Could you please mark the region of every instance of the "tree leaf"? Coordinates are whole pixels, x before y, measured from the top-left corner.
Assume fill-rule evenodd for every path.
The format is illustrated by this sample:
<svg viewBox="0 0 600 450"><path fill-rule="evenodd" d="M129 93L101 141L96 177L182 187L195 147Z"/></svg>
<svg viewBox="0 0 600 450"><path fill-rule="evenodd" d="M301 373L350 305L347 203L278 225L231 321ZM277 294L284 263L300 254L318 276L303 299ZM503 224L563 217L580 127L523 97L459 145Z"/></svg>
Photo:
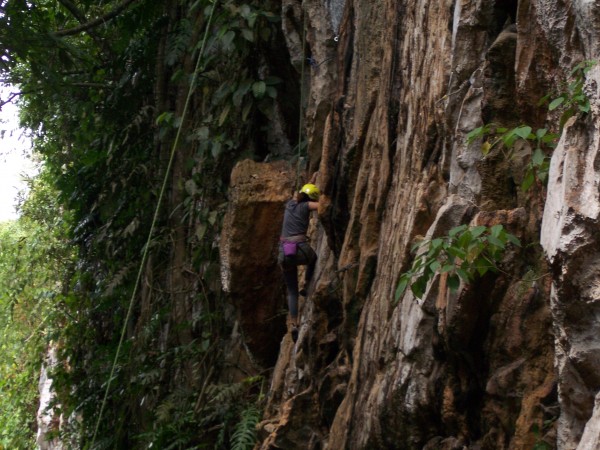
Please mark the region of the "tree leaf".
<svg viewBox="0 0 600 450"><path fill-rule="evenodd" d="M232 99L234 106L238 107L241 105L243 98L252 86L252 80L248 79L245 79L240 82L238 87L234 93Z"/></svg>
<svg viewBox="0 0 600 450"><path fill-rule="evenodd" d="M263 81L256 81L252 86L252 90L255 97L257 98L261 98L265 95L266 89L266 83Z"/></svg>
<svg viewBox="0 0 600 450"><path fill-rule="evenodd" d="M523 139L528 139L531 133L532 129L531 127L527 126L522 126L515 129L515 134Z"/></svg>
<svg viewBox="0 0 600 450"><path fill-rule="evenodd" d="M195 130L195 137L199 140L207 140L209 136L209 129L207 126L203 126Z"/></svg>
<svg viewBox="0 0 600 450"><path fill-rule="evenodd" d="M400 298L401 296L404 292L410 280L410 277L409 277L402 275L395 291L395 293L394 298L397 303Z"/></svg>
<svg viewBox="0 0 600 450"><path fill-rule="evenodd" d="M219 116L218 123L219 126L222 126L226 120L231 109L232 104L231 103L227 103L221 112Z"/></svg>
<svg viewBox="0 0 600 450"><path fill-rule="evenodd" d="M426 277L420 276L411 286L411 290L415 296L416 297L420 299L423 295L428 281Z"/></svg>
<svg viewBox="0 0 600 450"><path fill-rule="evenodd" d="M531 169L527 171L521 184L521 188L524 192L528 190L533 184L535 180L534 174L532 169Z"/></svg>
<svg viewBox="0 0 600 450"><path fill-rule="evenodd" d="M477 271L480 276L482 276L486 273L487 273L490 267L490 265L488 261L484 258L477 258L479 259L475 260L473 264Z"/></svg>
<svg viewBox="0 0 600 450"><path fill-rule="evenodd" d="M232 45L233 40L235 39L235 32L231 30L230 30L225 33L221 39L225 51L231 51L233 46Z"/></svg>
<svg viewBox="0 0 600 450"><path fill-rule="evenodd" d="M544 161L546 157L544 153L543 153L541 149L537 148L534 152L532 157L532 161L534 166L540 166Z"/></svg>
<svg viewBox="0 0 600 450"><path fill-rule="evenodd" d="M437 261L433 261L430 265L429 263L429 269L430 267L431 271L435 273L436 272L440 269L441 265L439 261L435 260Z"/></svg>
<svg viewBox="0 0 600 450"><path fill-rule="evenodd" d="M493 245L501 249L504 249L505 247L505 243L503 242L498 238L494 236L489 236L488 238L488 242L489 242Z"/></svg>
<svg viewBox="0 0 600 450"><path fill-rule="evenodd" d="M457 268L456 271L456 272L459 276L465 283L469 283L471 281L472 277L465 269L461 268Z"/></svg>
<svg viewBox="0 0 600 450"><path fill-rule="evenodd" d="M487 227L485 226L478 226L471 228L470 232L472 237L475 238L479 237L482 234L487 230Z"/></svg>
<svg viewBox="0 0 600 450"><path fill-rule="evenodd" d="M481 151L484 156L487 156L489 153L492 146L490 142L486 140L482 145L481 147Z"/></svg>
<svg viewBox="0 0 600 450"><path fill-rule="evenodd" d="M509 233L507 233L506 236L507 240L513 244L518 247L521 247L521 243L519 239L515 236Z"/></svg>
<svg viewBox="0 0 600 450"><path fill-rule="evenodd" d="M564 102L565 98L561 96L553 100L550 104L548 108L551 111L555 110L557 108Z"/></svg>
<svg viewBox="0 0 600 450"><path fill-rule="evenodd" d="M203 238L207 230L207 226L206 223L201 223L197 225L195 234L198 241L201 241Z"/></svg>
<svg viewBox="0 0 600 450"><path fill-rule="evenodd" d="M452 264L446 264L441 268L440 273L446 273L451 271L455 269L455 266Z"/></svg>
<svg viewBox="0 0 600 450"><path fill-rule="evenodd" d="M466 255L465 251L459 248L455 247L449 247L447 250L448 253L453 256L462 260L466 259Z"/></svg>
<svg viewBox="0 0 600 450"><path fill-rule="evenodd" d="M254 42L254 33L251 29L245 28L244 27L241 31L242 37L248 41L250 42Z"/></svg>
<svg viewBox="0 0 600 450"><path fill-rule="evenodd" d="M586 113L590 111L590 105L589 101L585 101L585 102L579 105L579 110L582 112Z"/></svg>
<svg viewBox="0 0 600 450"><path fill-rule="evenodd" d="M251 101L247 101L244 106L242 110L242 119L244 122L247 121L249 115L252 109L252 107L253 103Z"/></svg>
<svg viewBox="0 0 600 450"><path fill-rule="evenodd" d="M500 234L503 229L504 229L503 225L499 224L495 224L497 225L493 225L490 229L490 235L497 238Z"/></svg>
<svg viewBox="0 0 600 450"><path fill-rule="evenodd" d="M436 249L442 246L443 242L443 239L439 238L438 238L431 240L431 247L434 249Z"/></svg>
<svg viewBox="0 0 600 450"><path fill-rule="evenodd" d="M273 99L277 98L277 89L272 86L267 86L266 91L266 93L269 97Z"/></svg>
<svg viewBox="0 0 600 450"><path fill-rule="evenodd" d="M195 195L197 191L197 187L195 181L192 179L187 179L185 183L185 188L186 192L190 195Z"/></svg>
<svg viewBox="0 0 600 450"><path fill-rule="evenodd" d="M471 234L471 233L470 229L466 229L460 236L457 241L456 246L460 247L462 249L466 249L469 245L473 238Z"/></svg>
<svg viewBox="0 0 600 450"><path fill-rule="evenodd" d="M212 155L215 159L219 157L221 153L222 146L221 142L215 141L214 141L212 145L211 152Z"/></svg>
<svg viewBox="0 0 600 450"><path fill-rule="evenodd" d="M458 289L460 285L460 281L459 277L455 274L448 276L447 283L449 288L453 291L459 290Z"/></svg>
<svg viewBox="0 0 600 450"><path fill-rule="evenodd" d="M449 234L450 237L454 237L455 236L459 233L467 229L467 225L463 224L463 225L458 226L451 229L448 234Z"/></svg>
<svg viewBox="0 0 600 450"><path fill-rule="evenodd" d="M480 137L484 134L483 131L483 127L479 127L470 131L467 135L467 143L470 144L476 139Z"/></svg>

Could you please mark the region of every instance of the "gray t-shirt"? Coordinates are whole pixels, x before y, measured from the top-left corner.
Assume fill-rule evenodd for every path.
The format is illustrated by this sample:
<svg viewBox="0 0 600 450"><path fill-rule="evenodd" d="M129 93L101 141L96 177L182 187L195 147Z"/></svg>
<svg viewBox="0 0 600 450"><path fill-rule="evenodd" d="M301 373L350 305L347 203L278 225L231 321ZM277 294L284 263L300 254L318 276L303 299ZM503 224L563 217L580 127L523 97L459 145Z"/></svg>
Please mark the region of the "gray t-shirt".
<svg viewBox="0 0 600 450"><path fill-rule="evenodd" d="M287 203L285 208L283 224L281 236L286 237L302 234L306 234L309 224L310 211L309 209L308 200L300 203L293 199Z"/></svg>

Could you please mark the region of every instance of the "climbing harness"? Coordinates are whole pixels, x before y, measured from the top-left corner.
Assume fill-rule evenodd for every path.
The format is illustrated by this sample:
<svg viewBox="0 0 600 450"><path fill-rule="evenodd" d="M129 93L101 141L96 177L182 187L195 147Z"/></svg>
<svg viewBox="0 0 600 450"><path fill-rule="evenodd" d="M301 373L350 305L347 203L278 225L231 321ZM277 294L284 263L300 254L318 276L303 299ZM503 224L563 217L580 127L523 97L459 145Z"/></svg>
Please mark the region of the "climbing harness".
<svg viewBox="0 0 600 450"><path fill-rule="evenodd" d="M139 269L127 312L125 317L121 334L104 394L91 443L89 449L93 448L105 407L112 380L113 380L117 363L133 308L134 300L138 290L144 268L148 255L152 236L158 220L158 216L173 163L176 149L179 143L182 127L178 127L176 136L173 145L155 210L151 226L148 235ZM214 0L210 13L205 32L188 92L181 117L182 122L187 114L191 98L196 82L197 76L207 40L208 33L211 27L211 23L218 0Z"/></svg>

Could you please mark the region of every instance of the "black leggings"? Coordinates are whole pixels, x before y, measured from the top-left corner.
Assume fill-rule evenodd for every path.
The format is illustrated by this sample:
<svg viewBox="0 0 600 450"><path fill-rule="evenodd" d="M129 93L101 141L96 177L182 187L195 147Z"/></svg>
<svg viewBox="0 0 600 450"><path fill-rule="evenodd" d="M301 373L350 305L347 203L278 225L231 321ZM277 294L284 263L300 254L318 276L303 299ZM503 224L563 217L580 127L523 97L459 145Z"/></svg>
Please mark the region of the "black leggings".
<svg viewBox="0 0 600 450"><path fill-rule="evenodd" d="M305 286L307 287L314 273L317 257L314 251L307 242L303 242L298 244L297 252L295 256L284 256L281 244L279 250L279 261L282 269L287 292L287 298L290 315L292 319L296 319L298 315L298 265L306 265L305 278Z"/></svg>

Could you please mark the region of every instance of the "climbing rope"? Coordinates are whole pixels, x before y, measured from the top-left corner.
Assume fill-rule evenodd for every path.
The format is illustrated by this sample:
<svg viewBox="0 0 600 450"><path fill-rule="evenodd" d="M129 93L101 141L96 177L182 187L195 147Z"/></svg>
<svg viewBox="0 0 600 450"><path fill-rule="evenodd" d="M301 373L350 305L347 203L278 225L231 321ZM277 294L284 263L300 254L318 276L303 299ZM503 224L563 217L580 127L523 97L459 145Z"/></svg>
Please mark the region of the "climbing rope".
<svg viewBox="0 0 600 450"><path fill-rule="evenodd" d="M328 291L331 294L335 293L339 288L342 281L342 276L349 270L359 264L357 260L344 266L339 269L335 270L334 274L335 278L329 282Z"/></svg>
<svg viewBox="0 0 600 450"><path fill-rule="evenodd" d="M141 262L125 319L114 359L102 402L91 443L89 448L93 449L96 438L105 407L108 395L118 359L124 339L128 324L133 308L134 302L147 258L152 236L157 222L160 209L173 163L176 149L179 143L182 127L181 125L177 131L161 188L147 240L144 249ZM182 124L188 111L189 105L196 81L198 72L204 51L213 16L218 0L213 0L213 2L205 32L188 92L181 118Z"/></svg>
<svg viewBox="0 0 600 450"><path fill-rule="evenodd" d="M303 125L304 111L303 113L304 95L304 87L305 65L305 52L306 30L306 14L303 9L303 1L300 7L303 15L302 35L301 56L301 69L300 92L299 119L297 154L297 164L296 173L295 192L299 191L300 185L299 186L300 172L301 151L302 145Z"/></svg>

